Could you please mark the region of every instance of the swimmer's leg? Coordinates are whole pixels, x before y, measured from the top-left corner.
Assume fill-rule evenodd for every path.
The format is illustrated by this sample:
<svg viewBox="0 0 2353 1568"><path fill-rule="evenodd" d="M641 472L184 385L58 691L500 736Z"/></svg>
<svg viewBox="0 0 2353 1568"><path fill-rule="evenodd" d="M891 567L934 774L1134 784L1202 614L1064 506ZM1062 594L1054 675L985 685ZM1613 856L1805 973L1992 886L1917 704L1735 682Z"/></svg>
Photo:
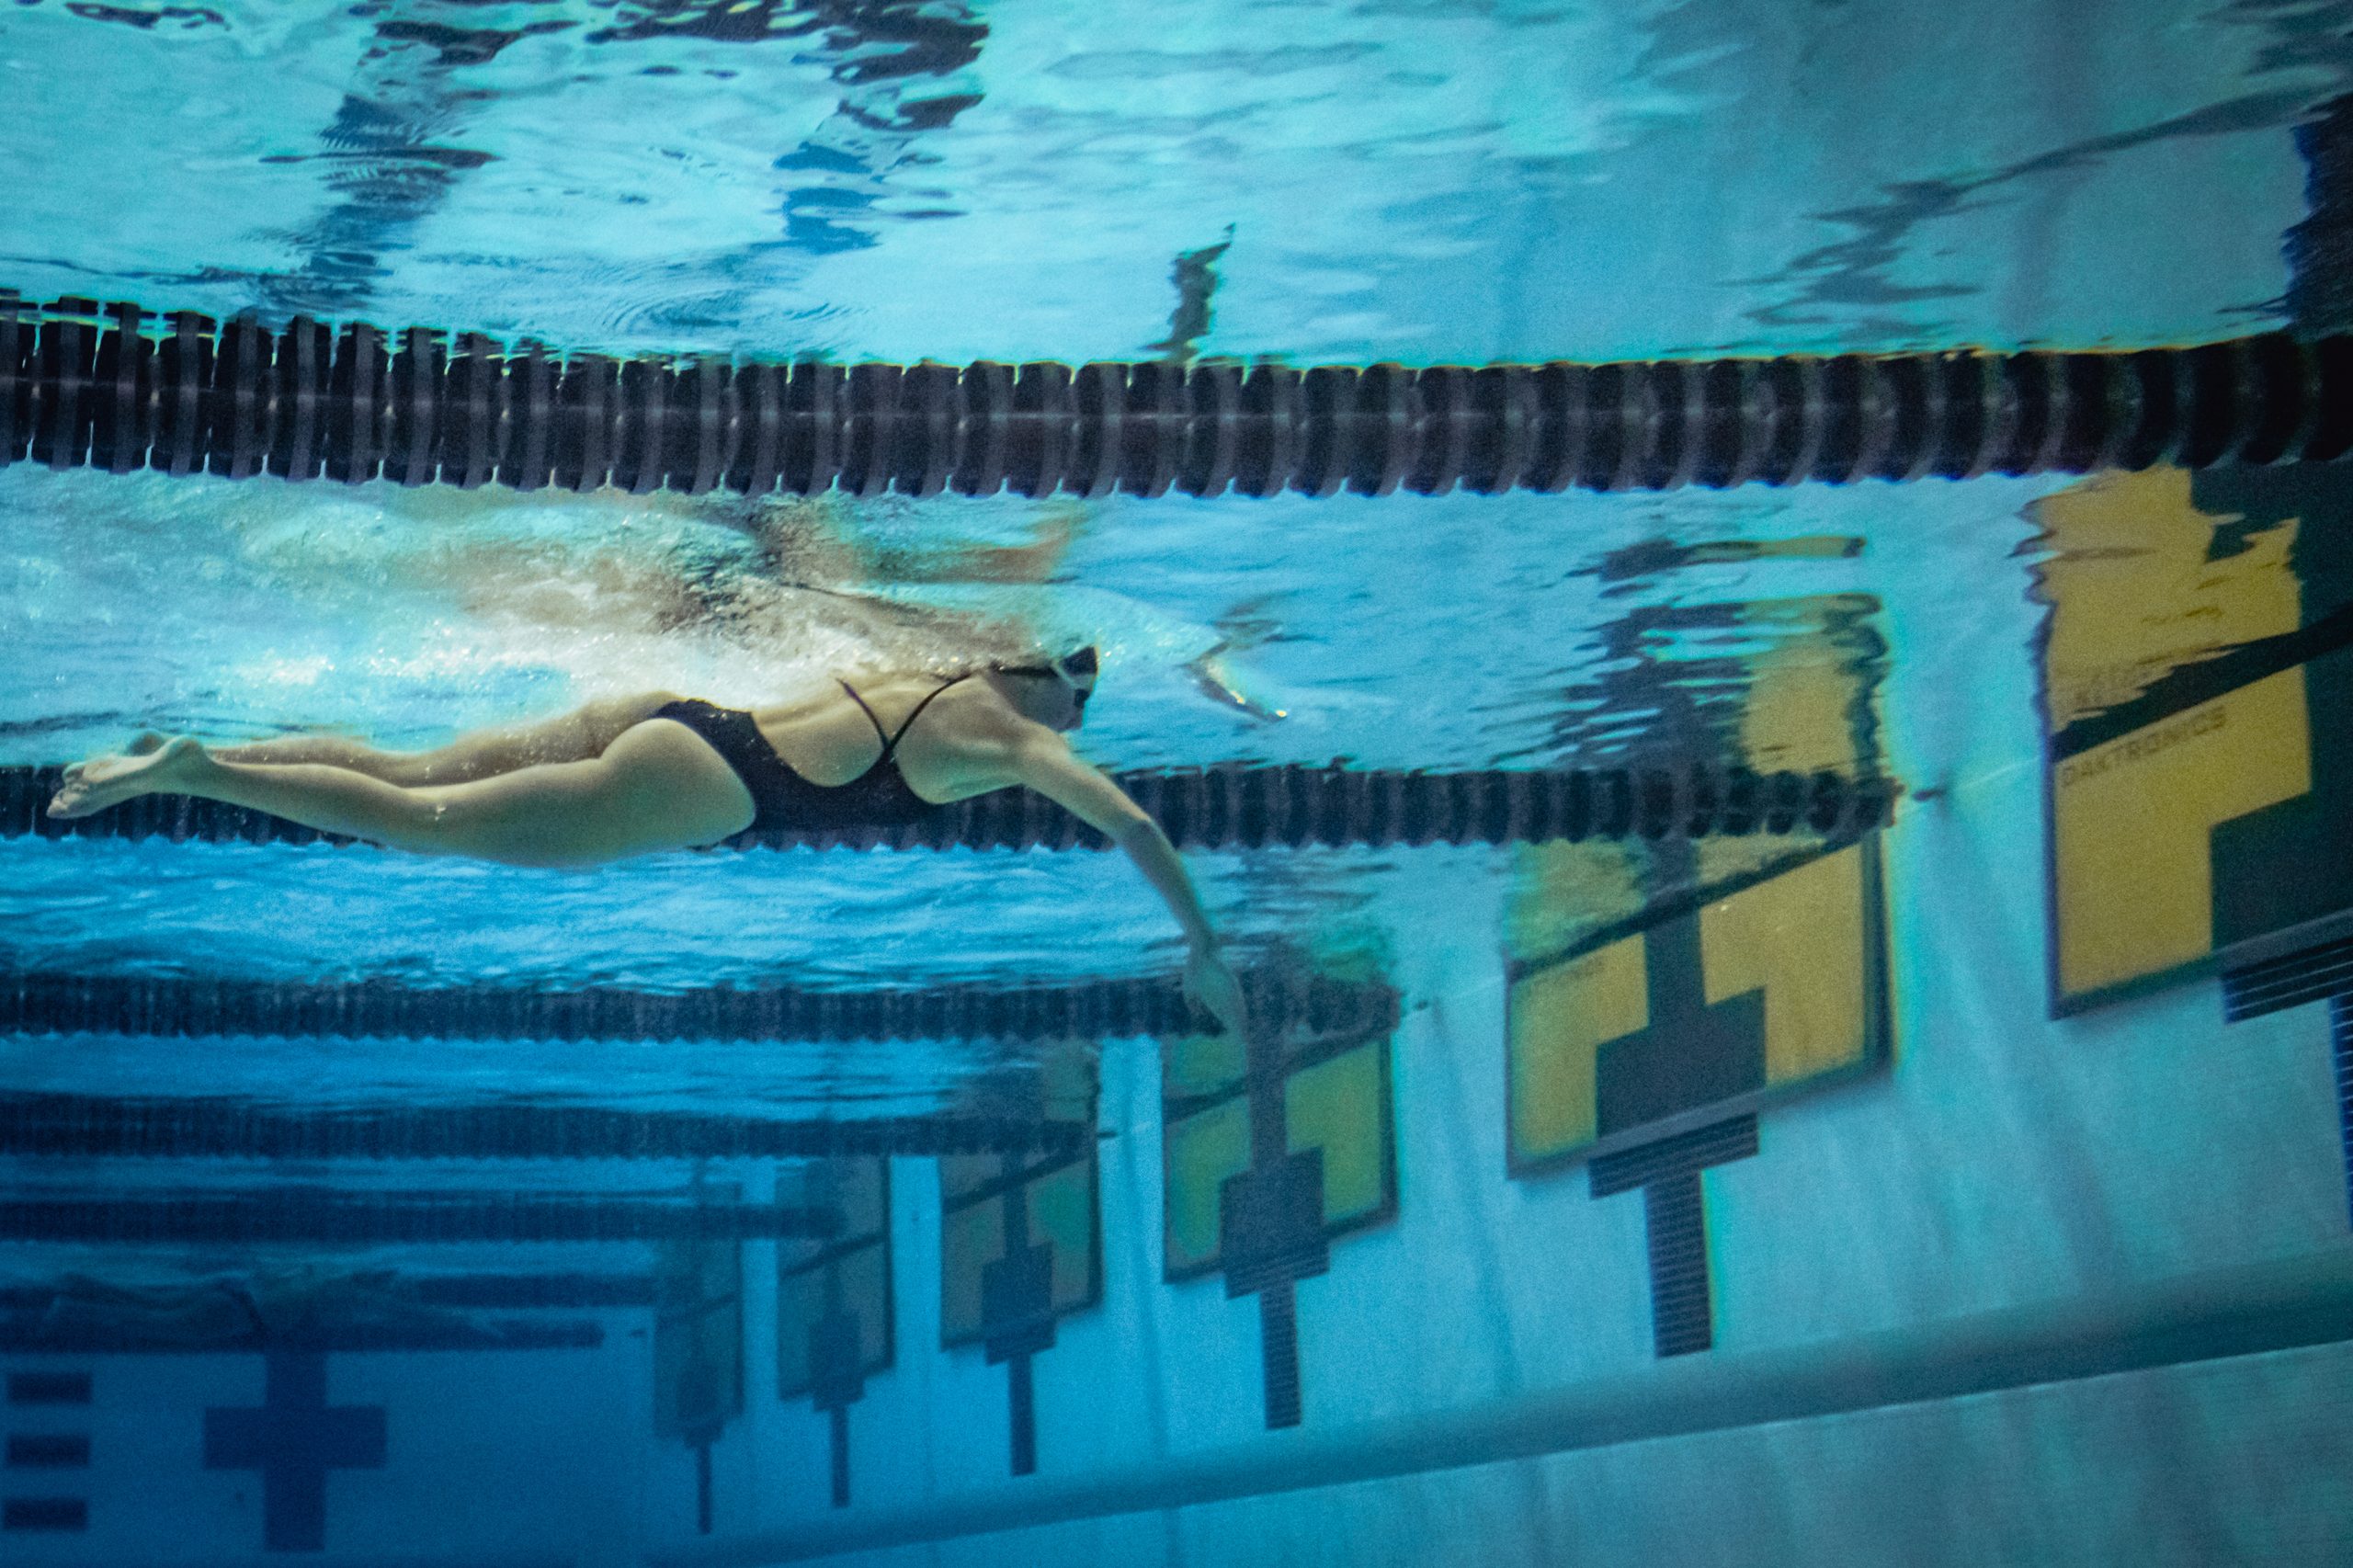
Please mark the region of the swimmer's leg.
<svg viewBox="0 0 2353 1568"><path fill-rule="evenodd" d="M541 764L586 760L600 756L620 734L676 698L667 691L597 701L542 722L473 731L441 747L423 752L389 752L348 737L330 734L292 735L214 750L210 755L225 763L324 764L403 786L465 783ZM131 749L134 756L161 744L163 737L143 734Z"/></svg>
<svg viewBox="0 0 2353 1568"><path fill-rule="evenodd" d="M532 766L463 784L403 787L353 770L316 763L261 764L225 761L184 737L143 756L102 759L90 765L50 803L53 817L81 817L145 793L181 793L250 807L326 832L349 835L419 854L461 856L511 865L580 869L633 856L710 844L744 829L755 816L750 793L717 752L682 725L662 720L631 727L595 759Z"/></svg>

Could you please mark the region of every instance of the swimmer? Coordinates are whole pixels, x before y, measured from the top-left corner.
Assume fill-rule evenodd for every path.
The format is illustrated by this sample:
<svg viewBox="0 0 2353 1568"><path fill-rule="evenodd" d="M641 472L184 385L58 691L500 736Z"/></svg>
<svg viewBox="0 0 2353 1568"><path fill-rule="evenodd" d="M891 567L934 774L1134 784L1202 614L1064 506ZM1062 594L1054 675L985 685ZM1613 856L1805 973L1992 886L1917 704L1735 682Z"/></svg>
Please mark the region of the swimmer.
<svg viewBox="0 0 2353 1568"><path fill-rule="evenodd" d="M84 817L146 793L176 793L216 800L414 854L464 857L523 868L586 869L641 855L709 846L749 828L824 829L904 822L935 805L1023 785L1062 805L1123 849L1176 915L1190 945L1185 990L1237 1039L1246 1028L1243 994L1177 854L1157 824L1108 778L1075 756L1063 735L1078 727L1098 676L1095 648L1023 664L988 664L949 676L883 672L854 686L845 679L747 712L661 691L596 702L540 724L475 732L435 751L397 754L335 735L296 735L213 751L191 737L142 736L129 751L70 767L47 810L55 818Z"/></svg>

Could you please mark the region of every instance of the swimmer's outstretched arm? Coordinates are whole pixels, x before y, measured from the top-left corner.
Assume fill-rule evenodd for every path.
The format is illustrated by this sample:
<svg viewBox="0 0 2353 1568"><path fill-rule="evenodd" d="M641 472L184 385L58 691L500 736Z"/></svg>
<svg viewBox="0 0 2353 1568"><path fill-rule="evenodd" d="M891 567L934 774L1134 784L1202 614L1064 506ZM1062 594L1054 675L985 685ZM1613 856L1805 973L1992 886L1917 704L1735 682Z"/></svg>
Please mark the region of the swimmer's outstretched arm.
<svg viewBox="0 0 2353 1568"><path fill-rule="evenodd" d="M1039 726L1014 743L1010 763L1021 783L1051 800L1112 839L1152 884L1181 925L1191 948L1185 977L1186 990L1236 1039L1246 1039L1246 1005L1238 981L1227 962L1183 861L1158 824L1108 778L1075 756L1059 734Z"/></svg>

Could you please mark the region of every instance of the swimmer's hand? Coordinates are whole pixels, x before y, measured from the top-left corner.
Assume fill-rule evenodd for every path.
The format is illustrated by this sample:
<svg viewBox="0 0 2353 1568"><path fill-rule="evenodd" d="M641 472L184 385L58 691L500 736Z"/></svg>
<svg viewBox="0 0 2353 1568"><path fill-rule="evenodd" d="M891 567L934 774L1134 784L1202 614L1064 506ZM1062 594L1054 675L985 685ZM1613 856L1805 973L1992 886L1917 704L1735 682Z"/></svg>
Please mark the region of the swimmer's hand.
<svg viewBox="0 0 2353 1568"><path fill-rule="evenodd" d="M1183 862L1157 823L1101 772L1074 756L1063 735L1007 712L1007 728L998 741L1013 778L1053 801L1120 846L1165 903L1192 944L1182 982L1185 994L1237 1040L1246 1040L1246 1007L1241 984L1227 963Z"/></svg>
<svg viewBox="0 0 2353 1568"><path fill-rule="evenodd" d="M1247 1008L1241 983L1213 939L1194 942L1184 972L1184 990L1186 996L1213 1017L1227 1033L1238 1040L1247 1040Z"/></svg>

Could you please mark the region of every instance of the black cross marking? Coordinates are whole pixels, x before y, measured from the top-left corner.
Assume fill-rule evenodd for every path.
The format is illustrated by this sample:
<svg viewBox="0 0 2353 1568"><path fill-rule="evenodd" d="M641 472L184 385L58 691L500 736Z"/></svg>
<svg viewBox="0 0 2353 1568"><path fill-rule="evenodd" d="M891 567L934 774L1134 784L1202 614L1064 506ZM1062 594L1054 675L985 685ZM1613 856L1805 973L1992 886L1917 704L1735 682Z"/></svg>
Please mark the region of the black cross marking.
<svg viewBox="0 0 2353 1568"><path fill-rule="evenodd" d="M850 1500L848 1409L863 1397L865 1377L862 1336L858 1318L842 1304L838 1270L829 1267L825 1272L826 1312L811 1325L809 1356L813 1404L829 1416L831 1500L835 1507L847 1507Z"/></svg>
<svg viewBox="0 0 2353 1568"><path fill-rule="evenodd" d="M1053 1250L1051 1242L1030 1244L1028 1227L1028 1186L1011 1180L1020 1173L1021 1158L1009 1154L1002 1157L1001 1173L1009 1184L1002 1197L1004 1255L983 1267L982 1313L987 1363L1007 1365L1010 1469L1016 1476L1034 1474L1037 1463L1032 1358L1054 1345L1056 1334L1052 1288Z"/></svg>
<svg viewBox="0 0 2353 1568"><path fill-rule="evenodd" d="M210 1407L205 1415L204 1462L207 1469L254 1469L262 1472L265 1502L265 1543L267 1551L323 1551L325 1545L326 1481L330 1469L383 1467L386 1454L386 1413L382 1406L328 1407L325 1403L325 1357L314 1351L267 1352L265 1399L260 1409Z"/></svg>
<svg viewBox="0 0 2353 1568"><path fill-rule="evenodd" d="M1266 1426L1269 1429L1297 1426L1303 1417L1295 1295L1296 1282L1327 1271L1330 1251L1324 1227L1322 1150L1288 1150L1284 1088L1287 1082L1278 1049L1262 1032L1249 1043L1247 1063L1252 1152L1251 1167L1226 1178L1221 1187L1220 1255L1228 1300L1256 1293L1259 1306Z"/></svg>
<svg viewBox="0 0 2353 1568"><path fill-rule="evenodd" d="M1711 1005L1705 1003L1699 920L1696 912L1663 922L1643 935L1648 1019L1644 1028L1600 1045L1595 1065L1598 1135L1606 1137L1763 1088L1766 1074L1764 999L1761 991L1748 991Z"/></svg>
<svg viewBox="0 0 2353 1568"><path fill-rule="evenodd" d="M1752 1156L1758 1148L1756 1116L1750 1114L1595 1159L1588 1165L1591 1195L1597 1199L1639 1187L1644 1196L1655 1354L1662 1358L1708 1349L1712 1346L1712 1306L1706 1244L1704 1196L1699 1172L1710 1166Z"/></svg>
<svg viewBox="0 0 2353 1568"><path fill-rule="evenodd" d="M879 1188L878 1230L832 1238L809 1256L785 1265L781 1278L819 1279L821 1293L815 1317L805 1325L807 1382L798 1392L806 1392L814 1408L827 1416L831 1506L847 1508L851 1500L850 1407L863 1399L868 1372L865 1318L845 1287L844 1267L870 1248L876 1249L884 1269L884 1291L876 1325L887 1348L890 1332L889 1241L890 1210L887 1163L878 1159L870 1161ZM813 1191L840 1212L846 1212L846 1200L837 1186L853 1160L823 1163L812 1172Z"/></svg>

